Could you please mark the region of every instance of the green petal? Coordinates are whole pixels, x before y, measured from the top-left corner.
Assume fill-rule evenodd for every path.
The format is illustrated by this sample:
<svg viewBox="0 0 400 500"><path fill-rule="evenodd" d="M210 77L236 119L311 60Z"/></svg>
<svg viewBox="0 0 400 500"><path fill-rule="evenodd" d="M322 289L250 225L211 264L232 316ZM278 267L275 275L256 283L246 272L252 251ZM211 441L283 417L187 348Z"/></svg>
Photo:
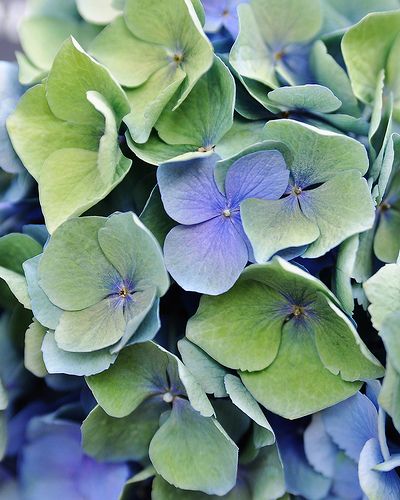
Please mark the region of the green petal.
<svg viewBox="0 0 400 500"><path fill-rule="evenodd" d="M114 2L111 0L77 0L76 3L80 14L84 19L90 23L97 24L101 25L110 23L120 12L120 10L114 7Z"/></svg>
<svg viewBox="0 0 400 500"><path fill-rule="evenodd" d="M280 87L268 93L268 98L277 106L292 110L297 109L306 110L314 112L329 113L335 111L341 107L342 103L333 93L329 88L319 85L314 84L310 85L288 86Z"/></svg>
<svg viewBox="0 0 400 500"><path fill-rule="evenodd" d="M203 417L193 409L187 401L181 400L175 402L170 416L157 432L150 443L149 453L150 459L157 472L170 483L177 487L187 490L198 490L208 494L224 495L235 486L236 480L238 449L218 424L215 419Z"/></svg>
<svg viewBox="0 0 400 500"><path fill-rule="evenodd" d="M320 237L309 246L303 256L307 258L315 258L323 255L329 250L335 247L349 237L367 230L373 226L375 215L375 211L369 188L365 179L361 177L360 173L355 170L341 173L317 188L304 193L298 198L303 214L317 225L320 231Z"/></svg>
<svg viewBox="0 0 400 500"><path fill-rule="evenodd" d="M30 309L31 305L26 282L23 272L22 266L25 261L41 252L41 247L32 237L25 235L16 233L12 233L0 238L0 280L4 280L12 293L25 308Z"/></svg>
<svg viewBox="0 0 400 500"><path fill-rule="evenodd" d="M155 3L151 0L127 0L125 11L125 19L128 27L135 36L154 45L160 45L166 48L166 56L173 56L177 47L182 49L183 60L181 66L186 75L185 81L181 90L178 105L185 99L197 81L210 67L213 61L213 49L203 31L195 10L190 0L170 0L167 4L163 2ZM179 26L179 30L170 29L174 26Z"/></svg>
<svg viewBox="0 0 400 500"><path fill-rule="evenodd" d="M250 241L253 248L255 258L257 262L265 262L272 258L274 254L284 249L294 247L300 247L309 244L318 239L320 235L320 231L316 223L305 216L296 200L293 200L290 196L279 200L264 200L248 199L241 203L241 215L244 229Z"/></svg>
<svg viewBox="0 0 400 500"><path fill-rule="evenodd" d="M95 407L84 421L82 427L83 448L85 452L97 460L109 462L131 460L140 461L147 457L150 442L159 427L160 415L170 407L160 399L151 399L144 402L134 411L129 415L123 418L112 418L99 406Z"/></svg>
<svg viewBox="0 0 400 500"><path fill-rule="evenodd" d="M100 406L111 416L119 418L125 417L133 411L149 396L159 391L159 385L164 385L167 393L168 389L167 371L172 370L171 361L166 353L160 350L151 343L144 343L128 347L121 351L114 365L105 373L88 378L87 382Z"/></svg>
<svg viewBox="0 0 400 500"><path fill-rule="evenodd" d="M23 267L27 283L29 296L30 298L32 311L36 319L44 326L54 331L58 324L62 312L63 311L52 303L39 285L38 280L38 268L42 255L39 255L24 262Z"/></svg>
<svg viewBox="0 0 400 500"><path fill-rule="evenodd" d="M78 376L88 376L96 374L108 369L111 364L115 361L116 355L111 355L107 349L88 353L82 353L68 352L63 350L58 347L54 337L54 332L51 331L46 334L42 346L43 358L47 371L52 374L62 374Z"/></svg>
<svg viewBox="0 0 400 500"><path fill-rule="evenodd" d="M335 294L339 299L344 310L347 314L352 315L354 308L354 303L353 290L351 280L353 273L357 252L359 245L359 236L355 235L347 239L340 245L337 256L334 280L333 285L333 290Z"/></svg>
<svg viewBox="0 0 400 500"><path fill-rule="evenodd" d="M184 363L199 382L203 389L208 394L214 394L216 398L224 397L227 395L224 383L224 377L227 372L225 368L220 365L194 344L188 341L186 337L178 341L178 348Z"/></svg>
<svg viewBox="0 0 400 500"><path fill-rule="evenodd" d="M95 91L103 96L115 113L116 119L120 122L125 115L129 113L130 108L125 94L106 68L102 66L84 52L77 42L72 38L64 43L54 62L46 84L46 96L51 110L57 118L74 123L83 124L103 128L103 119L87 100L87 91Z"/></svg>
<svg viewBox="0 0 400 500"><path fill-rule="evenodd" d="M130 277L134 279L135 283L139 283L157 287L157 293L160 297L165 294L169 286L169 279L164 263L161 249L157 241L147 228L143 225L137 216L132 213L127 213L123 214L114 214L108 218L103 228L99 229L98 236L99 244L105 255L111 263L118 271L122 277Z"/></svg>
<svg viewBox="0 0 400 500"><path fill-rule="evenodd" d="M342 103L339 112L357 117L359 117L360 113L357 101L352 91L351 84L349 79L345 71L327 51L326 47L322 41L317 41L313 46L310 57L310 66L318 84L329 88Z"/></svg>
<svg viewBox="0 0 400 500"><path fill-rule="evenodd" d="M370 14L357 24L348 30L343 38L342 45L343 56L345 61L355 95L362 101L370 104L374 102L375 96L375 92L379 79L381 71L386 69L387 60L389 53L393 46L398 36L400 27L400 12L395 11L382 13L384 12Z"/></svg>
<svg viewBox="0 0 400 500"><path fill-rule="evenodd" d="M379 395L379 403L392 418L395 426L398 431L400 431L400 375L393 366L389 358L387 361L386 372L381 391Z"/></svg>
<svg viewBox="0 0 400 500"><path fill-rule="evenodd" d="M268 122L265 128L265 139L283 142L290 150L293 156L292 161L288 165L295 178L303 179L306 177L308 184L322 183L332 178L333 173L337 174L349 170L357 170L363 175L368 171L368 159L366 151L363 145L354 139L338 134L321 130L311 126L290 120L277 120Z"/></svg>
<svg viewBox="0 0 400 500"><path fill-rule="evenodd" d="M351 321L325 296L321 293L317 293L318 297L316 305L320 319L313 324L316 346L320 357L323 363L328 370L335 375L339 374L343 380L353 382L357 380L365 380L378 378L384 376L384 370L380 363L370 352L359 336Z"/></svg>
<svg viewBox="0 0 400 500"><path fill-rule="evenodd" d="M0 411L2 411L6 409L8 405L8 398L7 393L3 384L0 378Z"/></svg>
<svg viewBox="0 0 400 500"><path fill-rule="evenodd" d="M309 41L319 31L322 21L321 6L318 0L270 0L267 5L263 0L254 0L248 5L240 5L238 9L240 29L238 38L232 48L230 55L230 62L236 71L243 76L260 82L273 88L278 87L278 82L275 76L275 70L279 59L274 52L274 47L278 45L283 49L292 44Z"/></svg>
<svg viewBox="0 0 400 500"><path fill-rule="evenodd" d="M150 78L153 73L166 66L168 62L165 49L163 47L149 44L134 36L127 26L122 16L116 19L108 26L95 38L90 47L90 53L100 62L110 69L113 75L121 85L128 87L136 87L144 83Z"/></svg>
<svg viewBox="0 0 400 500"><path fill-rule="evenodd" d="M124 120L134 141L141 143L146 143L150 135L152 128L160 116L163 110L181 85L185 78L185 74L178 66L173 72L169 66L164 66L154 73L147 81L137 88L126 90L126 94L130 104L132 112L126 116Z"/></svg>
<svg viewBox="0 0 400 500"><path fill-rule="evenodd" d="M382 338L384 342L385 346L390 362L395 370L400 374L400 310L388 315L383 322L381 331L379 333Z"/></svg>
<svg viewBox="0 0 400 500"><path fill-rule="evenodd" d="M41 350L43 341L46 334L46 330L35 318L29 327L25 335L24 364L26 369L38 377L45 377L48 373L43 360L43 355Z"/></svg>
<svg viewBox="0 0 400 500"><path fill-rule="evenodd" d="M103 349L111 346L121 339L125 331L126 321L124 317L124 312L122 307L114 307L110 302L110 298L106 298L98 303L78 311L64 311L62 315L55 331L55 337L58 347L63 350L73 352L91 352Z"/></svg>
<svg viewBox="0 0 400 500"><path fill-rule="evenodd" d="M383 267L363 285L366 294L371 304L368 309L371 315L374 328L380 330L384 321L388 315L395 312L399 309L400 299L400 264L388 264Z"/></svg>
<svg viewBox="0 0 400 500"><path fill-rule="evenodd" d="M219 296L203 296L197 314L189 320L186 333L187 338L200 347L222 365L235 369L250 370L260 370L270 365L274 360L278 352L281 338L281 331L284 317L280 312L280 308L285 303L283 297L275 290L259 282L247 280L241 280L229 291ZM227 317L231 318L227 324Z"/></svg>
<svg viewBox="0 0 400 500"><path fill-rule="evenodd" d="M8 118L7 125L9 134L15 149L28 171L38 181L46 159L57 150L78 147L91 151L97 151L99 142L99 132L84 125L73 124L60 120L54 116L49 107L46 98L46 89L44 85L37 85L27 91L20 100L15 112Z"/></svg>
<svg viewBox="0 0 400 500"><path fill-rule="evenodd" d="M362 386L360 382L347 382L329 372L321 362L311 332L303 328L295 328L293 321L289 321L283 328L282 339L279 354L271 366L260 372L241 372L240 375L244 384L256 399L269 410L286 418L293 419L302 417L323 409L350 397Z"/></svg>
<svg viewBox="0 0 400 500"><path fill-rule="evenodd" d="M167 214L163 205L159 188L155 186L151 193L149 198L140 216L141 221L151 232L157 240L160 246L163 247L165 239L170 230L176 225L176 222L171 219Z"/></svg>
<svg viewBox="0 0 400 500"><path fill-rule="evenodd" d="M245 387L239 378L233 375L227 374L224 379L227 392L233 403L254 421L259 426L263 429L263 446L272 445L275 441L275 435L269 423L257 402Z"/></svg>
<svg viewBox="0 0 400 500"><path fill-rule="evenodd" d="M235 89L234 80L228 69L219 58L215 56L213 66L196 84L190 94L177 110L172 111L172 105L168 106L161 116L155 126L161 139L169 144L192 144L201 147L208 148L216 145L232 126L235 96Z"/></svg>
<svg viewBox="0 0 400 500"><path fill-rule="evenodd" d="M97 236L99 229L105 225L106 219L101 217L87 217L79 219L72 219L66 222L56 230L45 250L39 266L39 284L53 304L65 310L81 310L97 303L110 293L107 279L116 275L116 270L105 257L98 242Z"/></svg>

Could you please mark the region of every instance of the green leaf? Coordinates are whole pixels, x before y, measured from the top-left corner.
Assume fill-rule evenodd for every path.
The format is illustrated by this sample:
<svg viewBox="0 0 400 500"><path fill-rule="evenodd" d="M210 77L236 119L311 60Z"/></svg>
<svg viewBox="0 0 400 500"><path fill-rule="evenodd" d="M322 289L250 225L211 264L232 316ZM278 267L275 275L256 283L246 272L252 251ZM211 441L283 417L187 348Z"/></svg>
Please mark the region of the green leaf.
<svg viewBox="0 0 400 500"><path fill-rule="evenodd" d="M54 331L47 332L42 345L43 358L47 371L51 374L62 374L80 376L88 376L102 372L108 369L111 364L115 361L117 355L113 355L106 349L88 353L82 353L68 352L63 350L58 347L54 337Z"/></svg>
<svg viewBox="0 0 400 500"><path fill-rule="evenodd" d="M357 392L361 386L361 382L347 382L329 372L324 366L320 359L311 333L304 328L294 328L294 323L290 321L282 327L282 339L279 354L273 364L261 372L241 372L240 375L245 386L258 401L269 410L289 419L299 418L308 415L346 399Z"/></svg>
<svg viewBox="0 0 400 500"><path fill-rule="evenodd" d="M178 348L185 365L195 377L207 394L213 394L216 398L224 397L227 395L224 383L224 377L227 372L224 367L215 362L212 358L194 344L188 341L186 337L178 341Z"/></svg>
<svg viewBox="0 0 400 500"><path fill-rule="evenodd" d="M208 494L224 495L235 486L236 480L238 449L219 425L215 419L204 417L191 408L190 404L184 400L179 400L174 403L172 411L169 417L156 433L150 444L149 453L150 459L158 474L175 486L187 490L198 490Z"/></svg>
<svg viewBox="0 0 400 500"><path fill-rule="evenodd" d="M48 373L43 360L43 355L41 350L43 341L46 334L46 330L35 318L25 334L25 339L24 362L26 369L38 377L45 377Z"/></svg>
<svg viewBox="0 0 400 500"><path fill-rule="evenodd" d="M384 342L388 358L393 368L400 374L400 311L397 311L388 315L383 322L382 327L379 333L382 338Z"/></svg>
<svg viewBox="0 0 400 500"><path fill-rule="evenodd" d="M383 267L363 285L366 294L371 304L368 309L371 315L373 325L376 330L381 330L383 323L388 315L397 311L400 305L400 264L388 264Z"/></svg>
<svg viewBox="0 0 400 500"><path fill-rule="evenodd" d="M312 84L307 85L291 86L284 86L276 89L268 93L268 97L275 105L284 109L291 110L295 109L306 110L313 112L330 113L337 110L342 106L342 102L337 98L329 88L320 85Z"/></svg>
<svg viewBox="0 0 400 500"><path fill-rule="evenodd" d="M254 421L259 427L263 429L262 440L262 445L258 447L274 444L275 440L275 435L269 423L257 402L245 387L239 378L231 374L227 374L224 379L225 386L228 394L233 403Z"/></svg>
<svg viewBox="0 0 400 500"><path fill-rule="evenodd" d="M131 460L140 461L147 457L150 442L159 427L160 415L170 408L161 398L158 400L152 399L144 402L130 414L123 418L112 418L99 406L95 407L84 421L82 426L83 450L97 460L109 462Z"/></svg>

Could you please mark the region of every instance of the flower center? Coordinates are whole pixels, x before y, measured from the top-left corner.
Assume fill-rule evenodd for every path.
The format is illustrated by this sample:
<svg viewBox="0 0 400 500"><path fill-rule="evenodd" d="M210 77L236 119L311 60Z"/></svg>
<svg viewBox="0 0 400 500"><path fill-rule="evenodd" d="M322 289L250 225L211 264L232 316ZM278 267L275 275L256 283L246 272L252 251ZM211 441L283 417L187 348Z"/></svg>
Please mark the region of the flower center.
<svg viewBox="0 0 400 500"><path fill-rule="evenodd" d="M127 298L131 293L126 286L123 286L121 290L118 293L118 295L122 298Z"/></svg>
<svg viewBox="0 0 400 500"><path fill-rule="evenodd" d="M200 152L205 152L203 153L211 151L215 148L215 145L210 145L208 146L203 146L199 147L197 151Z"/></svg>
<svg viewBox="0 0 400 500"><path fill-rule="evenodd" d="M282 59L283 58L285 54L283 50L279 50L281 51L276 52L274 55L275 60L278 61Z"/></svg>
<svg viewBox="0 0 400 500"><path fill-rule="evenodd" d="M385 212L391 209L391 205L390 204L386 202L382 202L379 207L381 211L381 212Z"/></svg>
<svg viewBox="0 0 400 500"><path fill-rule="evenodd" d="M224 9L222 13L222 16L225 17L229 16L229 11L228 9Z"/></svg>
<svg viewBox="0 0 400 500"><path fill-rule="evenodd" d="M302 192L302 188L298 186L294 186L292 191L294 195L299 196Z"/></svg>
<svg viewBox="0 0 400 500"><path fill-rule="evenodd" d="M173 56L172 58L174 63L177 65L179 65L183 62L184 58L183 54L180 52L176 52Z"/></svg>
<svg viewBox="0 0 400 500"><path fill-rule="evenodd" d="M166 403L172 403L173 399L174 401L174 396L170 393L172 392L168 392L163 395L163 401Z"/></svg>
<svg viewBox="0 0 400 500"><path fill-rule="evenodd" d="M231 210L229 209L224 209L222 213L223 216L226 217L226 218L231 217Z"/></svg>
<svg viewBox="0 0 400 500"><path fill-rule="evenodd" d="M293 307L292 314L294 317L298 317L303 315L304 313L304 308L302 306L294 305Z"/></svg>

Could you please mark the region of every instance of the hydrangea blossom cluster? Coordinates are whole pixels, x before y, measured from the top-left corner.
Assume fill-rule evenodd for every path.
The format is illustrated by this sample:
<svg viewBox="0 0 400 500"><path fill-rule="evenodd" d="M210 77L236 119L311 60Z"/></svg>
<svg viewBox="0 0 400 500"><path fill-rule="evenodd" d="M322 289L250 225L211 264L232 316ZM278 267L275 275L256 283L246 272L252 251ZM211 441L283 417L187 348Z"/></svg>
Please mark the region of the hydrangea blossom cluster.
<svg viewBox="0 0 400 500"><path fill-rule="evenodd" d="M61 500L206 499L249 500L396 500L400 499L400 0L278 0L27 0L15 62L0 62L0 498L7 500Z"/></svg>

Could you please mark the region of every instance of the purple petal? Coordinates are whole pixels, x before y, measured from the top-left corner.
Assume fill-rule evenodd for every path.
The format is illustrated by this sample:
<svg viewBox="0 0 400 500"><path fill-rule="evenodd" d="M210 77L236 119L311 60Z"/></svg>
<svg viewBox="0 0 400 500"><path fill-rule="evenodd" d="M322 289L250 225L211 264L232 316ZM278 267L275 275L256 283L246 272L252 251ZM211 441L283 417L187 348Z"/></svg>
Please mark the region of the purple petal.
<svg viewBox="0 0 400 500"><path fill-rule="evenodd" d="M248 252L247 247L231 219L220 216L206 222L191 226L177 226L170 231L165 241L164 250L167 269L180 286L186 290L213 295L223 293L233 286L248 261Z"/></svg>
<svg viewBox="0 0 400 500"><path fill-rule="evenodd" d="M356 395L328 409L323 411L323 418L326 430L336 444L351 458L357 462L362 448L369 439L378 437L378 425L377 427L378 416L377 411L373 403L364 394L358 393Z"/></svg>
<svg viewBox="0 0 400 500"><path fill-rule="evenodd" d="M339 499L357 500L361 499L363 495L359 484L357 464L343 453L338 453L336 460L334 482L333 481L332 491Z"/></svg>
<svg viewBox="0 0 400 500"><path fill-rule="evenodd" d="M225 186L226 194L231 207L235 207L239 205L241 201L248 198L269 199L279 199L284 193L288 185L289 175L284 159L280 152L273 150L268 151L259 151L245 156L236 161L229 169L226 176Z"/></svg>
<svg viewBox="0 0 400 500"><path fill-rule="evenodd" d="M395 471L385 472L376 471L372 469L379 463L382 462L383 458L380 449L379 443L377 439L370 439L365 445L360 455L359 465L358 470L361 487L368 498L391 500L398 500L400 497L400 479Z"/></svg>
<svg viewBox="0 0 400 500"><path fill-rule="evenodd" d="M210 156L200 157L185 161L178 161L161 164L157 171L157 177L162 199L165 209L169 216L179 223L188 225L203 222L212 218L220 214L226 206L226 202L225 198L219 191L214 178L214 170L216 161L218 157L215 154Z"/></svg>

